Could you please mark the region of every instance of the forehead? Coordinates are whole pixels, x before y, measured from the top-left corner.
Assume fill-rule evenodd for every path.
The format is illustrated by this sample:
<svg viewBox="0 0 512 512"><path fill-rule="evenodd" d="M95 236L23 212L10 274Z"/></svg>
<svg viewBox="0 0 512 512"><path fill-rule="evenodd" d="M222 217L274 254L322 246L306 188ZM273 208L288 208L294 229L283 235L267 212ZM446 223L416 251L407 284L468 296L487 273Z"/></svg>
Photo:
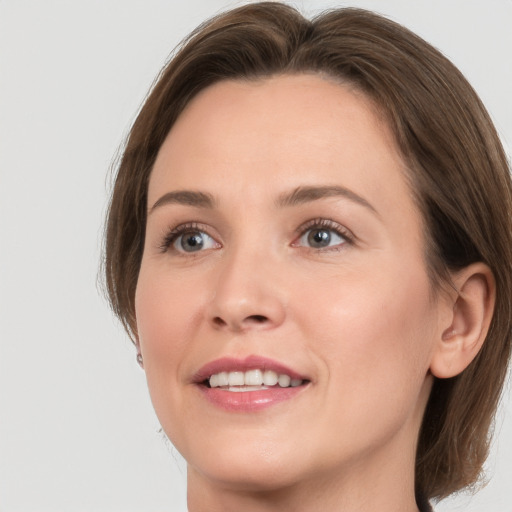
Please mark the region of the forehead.
<svg viewBox="0 0 512 512"><path fill-rule="evenodd" d="M405 181L404 166L389 128L377 111L370 99L358 91L317 75L286 75L252 81L225 81L206 88L191 101L175 123L160 150L151 176L149 188L149 203L166 189L206 188L213 194L225 192L223 187L228 181L231 190L243 195L259 187L279 193L297 185L338 184L375 197L384 209L386 200L394 201L398 192L410 197L410 191ZM389 198L381 194L383 182L393 191Z"/></svg>

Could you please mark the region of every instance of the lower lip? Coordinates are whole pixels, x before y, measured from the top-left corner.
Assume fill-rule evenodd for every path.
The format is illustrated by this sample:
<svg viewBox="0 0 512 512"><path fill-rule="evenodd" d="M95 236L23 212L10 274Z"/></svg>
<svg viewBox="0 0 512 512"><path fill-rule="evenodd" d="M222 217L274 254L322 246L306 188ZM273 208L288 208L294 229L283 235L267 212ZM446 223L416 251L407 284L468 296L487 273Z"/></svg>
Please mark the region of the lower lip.
<svg viewBox="0 0 512 512"><path fill-rule="evenodd" d="M274 387L264 390L240 392L232 392L217 388L209 388L201 384L199 387L204 396L212 403L216 406L229 411L242 412L254 412L262 410L277 404L291 399L303 391L308 385L303 385L295 387Z"/></svg>

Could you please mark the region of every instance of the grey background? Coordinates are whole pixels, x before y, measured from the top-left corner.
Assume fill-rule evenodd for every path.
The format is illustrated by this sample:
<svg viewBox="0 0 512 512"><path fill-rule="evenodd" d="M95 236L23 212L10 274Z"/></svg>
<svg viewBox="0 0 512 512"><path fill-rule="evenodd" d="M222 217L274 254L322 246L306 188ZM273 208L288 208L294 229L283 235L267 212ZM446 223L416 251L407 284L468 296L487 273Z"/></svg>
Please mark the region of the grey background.
<svg viewBox="0 0 512 512"><path fill-rule="evenodd" d="M224 0L144 0L102 0L76 1L0 0L0 512L93 511L145 512L185 510L185 464L162 436L150 403L142 371L136 366L134 350L97 291L96 280L108 186L106 177L109 165L154 77L173 47L195 26L214 13L242 3ZM490 110L509 154L512 143L512 0L454 0L450 1L360 0L341 2L305 0L293 3L309 14L330 6L352 5L378 10L414 30L447 54L464 72ZM473 498L465 494L438 506L437 511L512 512L512 397L507 389L498 418L492 454L487 465L491 483Z"/></svg>

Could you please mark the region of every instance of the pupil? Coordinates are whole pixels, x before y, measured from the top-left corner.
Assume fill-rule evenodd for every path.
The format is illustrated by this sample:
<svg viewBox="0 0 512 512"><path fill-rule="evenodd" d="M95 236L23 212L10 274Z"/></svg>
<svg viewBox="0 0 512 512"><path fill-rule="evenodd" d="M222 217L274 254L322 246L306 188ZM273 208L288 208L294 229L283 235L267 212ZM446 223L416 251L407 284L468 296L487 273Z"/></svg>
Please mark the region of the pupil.
<svg viewBox="0 0 512 512"><path fill-rule="evenodd" d="M331 238L330 234L327 230L323 229L319 229L311 232L308 237L309 242L312 247L324 247L329 245Z"/></svg>
<svg viewBox="0 0 512 512"><path fill-rule="evenodd" d="M194 233L182 238L181 244L183 249L188 252L197 251L201 249L204 243L203 238L200 234Z"/></svg>

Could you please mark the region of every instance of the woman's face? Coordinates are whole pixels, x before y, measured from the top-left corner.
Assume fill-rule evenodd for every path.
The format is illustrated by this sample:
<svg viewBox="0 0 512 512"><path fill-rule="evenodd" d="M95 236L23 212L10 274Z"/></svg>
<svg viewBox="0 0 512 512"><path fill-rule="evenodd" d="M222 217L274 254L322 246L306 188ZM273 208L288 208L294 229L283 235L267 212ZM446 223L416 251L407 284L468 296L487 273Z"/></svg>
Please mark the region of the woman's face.
<svg viewBox="0 0 512 512"><path fill-rule="evenodd" d="M136 295L137 330L151 397L163 429L188 462L190 478L250 489L269 489L319 478L372 478L385 467L395 474L405 467L412 474L415 444L431 382L428 372L434 344L439 335L443 299L432 294L425 265L422 220L404 177L404 167L390 132L363 95L314 75L276 77L255 82L221 82L203 91L188 106L173 127L159 153L149 184L147 232ZM213 374L213 388L206 384Z"/></svg>

